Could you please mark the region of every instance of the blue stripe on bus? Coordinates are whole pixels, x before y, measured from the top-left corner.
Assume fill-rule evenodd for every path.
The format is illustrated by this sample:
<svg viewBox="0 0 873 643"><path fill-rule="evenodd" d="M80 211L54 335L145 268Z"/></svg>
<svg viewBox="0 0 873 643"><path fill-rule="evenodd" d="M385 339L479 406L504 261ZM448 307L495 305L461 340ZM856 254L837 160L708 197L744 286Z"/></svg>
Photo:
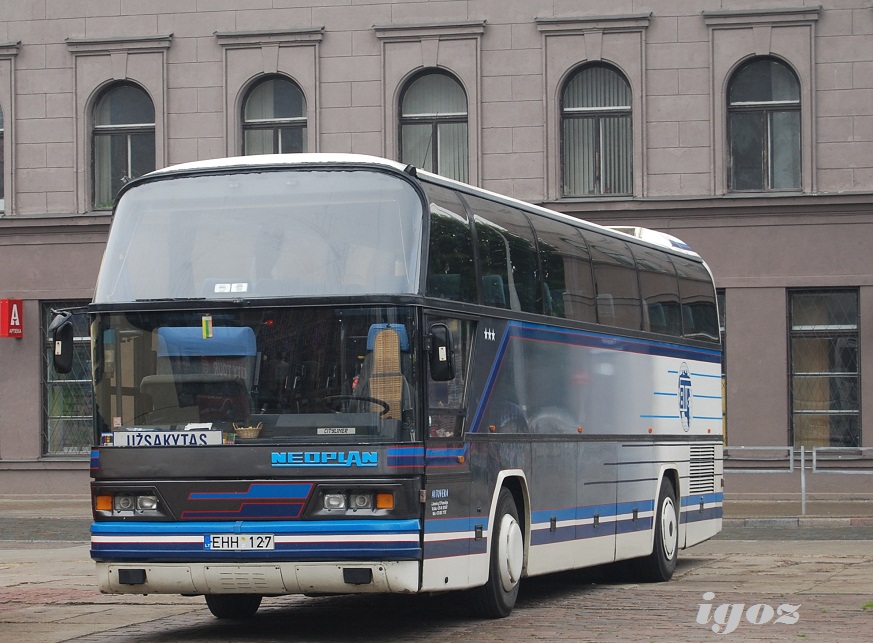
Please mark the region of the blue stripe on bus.
<svg viewBox="0 0 873 643"><path fill-rule="evenodd" d="M602 349L621 352L626 352L694 360L720 364L721 358L721 351L685 346L666 342L632 338L622 336L552 327L526 322L508 322L507 327L507 334L514 337Z"/></svg>
<svg viewBox="0 0 873 643"><path fill-rule="evenodd" d="M558 523L554 531L542 528L530 530L531 546L577 541L606 536L652 530L654 523L655 500L634 501L613 505L599 505L573 508L538 510L531 513L531 522L534 527L548 525L554 517ZM486 538L477 540L471 533L477 524L482 524L480 516L454 519L433 519L425 522L426 534L458 534L459 538L425 542L424 559L460 556L486 552ZM694 494L681 500L682 510L680 521L684 524L721 518L723 494L719 493ZM595 526L593 520L584 524L560 525L569 521L592 519L596 514L604 521ZM632 516L634 509L647 515L634 520ZM698 508L702 500L707 506L702 512ZM618 520L610 520L618 516L628 516ZM487 535L487 525L483 525L483 532Z"/></svg>
<svg viewBox="0 0 873 643"><path fill-rule="evenodd" d="M484 554L487 550L487 542L484 538L477 540L470 538L463 539L429 542L425 542L424 553L424 559L443 558L465 556L476 554Z"/></svg>
<svg viewBox="0 0 873 643"><path fill-rule="evenodd" d="M91 555L98 560L119 560L224 559L341 560L345 559L420 560L422 555L419 536L420 520L338 520L334 521L283 522L277 521L244 522L164 523L97 522L91 525ZM273 550L214 550L205 548L206 538L211 535L232 536L238 534L273 534L276 538ZM318 537L314 542L279 542L283 536ZM192 542L180 542L184 539L197 539Z"/></svg>
<svg viewBox="0 0 873 643"><path fill-rule="evenodd" d="M424 466L424 447L401 447L389 448L387 451L387 466L390 468L419 468Z"/></svg>
<svg viewBox="0 0 873 643"><path fill-rule="evenodd" d="M421 522L415 518L402 520L334 520L289 522L275 521L230 522L226 521L201 522L94 522L91 526L91 535L108 536L115 535L119 536L142 535L148 536L177 535L232 534L240 533L286 535L320 535L324 534L347 535L364 535L394 533L419 534Z"/></svg>
<svg viewBox="0 0 873 643"><path fill-rule="evenodd" d="M715 507L706 508L702 511L694 509L682 512L681 522L685 524L723 518L723 506L713 506Z"/></svg>
<svg viewBox="0 0 873 643"><path fill-rule="evenodd" d="M709 493L697 494L691 494L683 496L680 503L682 507L695 506L699 506L701 502L705 504L718 503L723 503L723 493L713 492Z"/></svg>
<svg viewBox="0 0 873 643"><path fill-rule="evenodd" d="M294 499L305 500L309 495L313 487L312 483L293 483L271 482L269 483L252 483L246 491L234 492L192 492L188 495L189 500L243 500L254 499L258 500L275 499Z"/></svg>
<svg viewBox="0 0 873 643"><path fill-rule="evenodd" d="M483 519L482 515L477 517L451 518L443 518L429 519L425 521L425 533L430 534L443 533L470 532L474 531L477 526L481 525L484 532L488 529L488 521Z"/></svg>

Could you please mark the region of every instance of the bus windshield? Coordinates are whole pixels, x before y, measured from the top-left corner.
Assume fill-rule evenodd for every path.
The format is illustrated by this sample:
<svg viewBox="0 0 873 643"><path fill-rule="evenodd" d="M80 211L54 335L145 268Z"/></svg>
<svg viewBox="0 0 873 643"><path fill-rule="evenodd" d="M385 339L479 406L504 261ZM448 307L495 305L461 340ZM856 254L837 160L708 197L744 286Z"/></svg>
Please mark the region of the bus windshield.
<svg viewBox="0 0 873 643"><path fill-rule="evenodd" d="M412 365L416 329L410 309L393 307L305 307L198 312L135 312L98 314L93 321L95 402L100 443L106 446L171 446L239 443L261 444L315 441L414 441L415 410L418 386Z"/></svg>
<svg viewBox="0 0 873 643"><path fill-rule="evenodd" d="M413 185L400 176L377 170L308 168L236 169L223 174L178 175L174 180L153 180L132 188L119 201L95 293L94 303L117 303L169 299L211 299L415 293L418 285L424 205Z"/></svg>

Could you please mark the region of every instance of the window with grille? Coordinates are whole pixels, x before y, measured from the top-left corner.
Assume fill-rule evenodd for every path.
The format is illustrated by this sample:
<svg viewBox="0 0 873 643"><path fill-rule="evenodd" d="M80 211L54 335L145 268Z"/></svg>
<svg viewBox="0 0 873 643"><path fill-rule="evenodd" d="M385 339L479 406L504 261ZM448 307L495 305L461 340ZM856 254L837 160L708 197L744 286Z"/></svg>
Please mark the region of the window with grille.
<svg viewBox="0 0 873 643"><path fill-rule="evenodd" d="M307 151L307 106L305 96L297 84L286 78L278 76L272 76L261 80L251 88L243 102L243 155L268 154L300 153Z"/></svg>
<svg viewBox="0 0 873 643"><path fill-rule="evenodd" d="M44 366L42 452L48 456L89 454L92 441L93 413L93 399L91 377L91 360L88 315L80 314L73 315L74 331L74 355L72 372L64 375L56 373L53 366L53 345L46 329L54 316L53 310L79 305L85 302L42 302L42 317Z"/></svg>
<svg viewBox="0 0 873 643"><path fill-rule="evenodd" d="M468 118L466 93L458 81L443 72L427 72L413 78L403 91L400 107L400 161L456 180L467 182L469 173L468 150Z"/></svg>
<svg viewBox="0 0 873 643"><path fill-rule="evenodd" d="M155 114L153 102L143 89L133 84L124 83L113 85L103 92L95 105L93 117L92 143L93 147L93 206L97 209L109 209L113 207L115 198L122 186L132 179L154 170L156 166L155 125Z"/></svg>
<svg viewBox="0 0 873 643"><path fill-rule="evenodd" d="M590 65L582 68L569 79L562 93L561 115L562 127L562 188L564 196L632 195L632 129L630 85L624 76L607 65Z"/></svg>
<svg viewBox="0 0 873 643"><path fill-rule="evenodd" d="M786 65L774 59L755 59L740 68L731 80L728 92L728 132L730 155L729 185L732 191L759 191L798 190L801 186L801 118L800 85L794 72Z"/></svg>
<svg viewBox="0 0 873 643"><path fill-rule="evenodd" d="M854 289L833 290L789 291L790 345L790 375L791 428L794 447L860 447L860 425L858 291Z"/></svg>

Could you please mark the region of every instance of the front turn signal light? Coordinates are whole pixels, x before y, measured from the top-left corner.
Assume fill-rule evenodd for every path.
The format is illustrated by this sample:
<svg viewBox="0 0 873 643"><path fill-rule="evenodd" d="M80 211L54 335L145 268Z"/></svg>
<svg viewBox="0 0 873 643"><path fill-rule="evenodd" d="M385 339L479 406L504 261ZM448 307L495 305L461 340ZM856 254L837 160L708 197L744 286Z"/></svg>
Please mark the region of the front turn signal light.
<svg viewBox="0 0 873 643"><path fill-rule="evenodd" d="M393 493L376 493L376 509L394 509L394 497Z"/></svg>

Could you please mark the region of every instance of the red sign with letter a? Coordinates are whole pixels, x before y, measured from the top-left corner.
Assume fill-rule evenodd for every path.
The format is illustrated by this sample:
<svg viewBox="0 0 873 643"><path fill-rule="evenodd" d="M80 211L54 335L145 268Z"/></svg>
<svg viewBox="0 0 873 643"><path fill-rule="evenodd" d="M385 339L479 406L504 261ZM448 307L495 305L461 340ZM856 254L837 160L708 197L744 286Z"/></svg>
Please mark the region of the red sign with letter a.
<svg viewBox="0 0 873 643"><path fill-rule="evenodd" d="M22 300L14 299L0 299L0 338L23 338L23 304Z"/></svg>

